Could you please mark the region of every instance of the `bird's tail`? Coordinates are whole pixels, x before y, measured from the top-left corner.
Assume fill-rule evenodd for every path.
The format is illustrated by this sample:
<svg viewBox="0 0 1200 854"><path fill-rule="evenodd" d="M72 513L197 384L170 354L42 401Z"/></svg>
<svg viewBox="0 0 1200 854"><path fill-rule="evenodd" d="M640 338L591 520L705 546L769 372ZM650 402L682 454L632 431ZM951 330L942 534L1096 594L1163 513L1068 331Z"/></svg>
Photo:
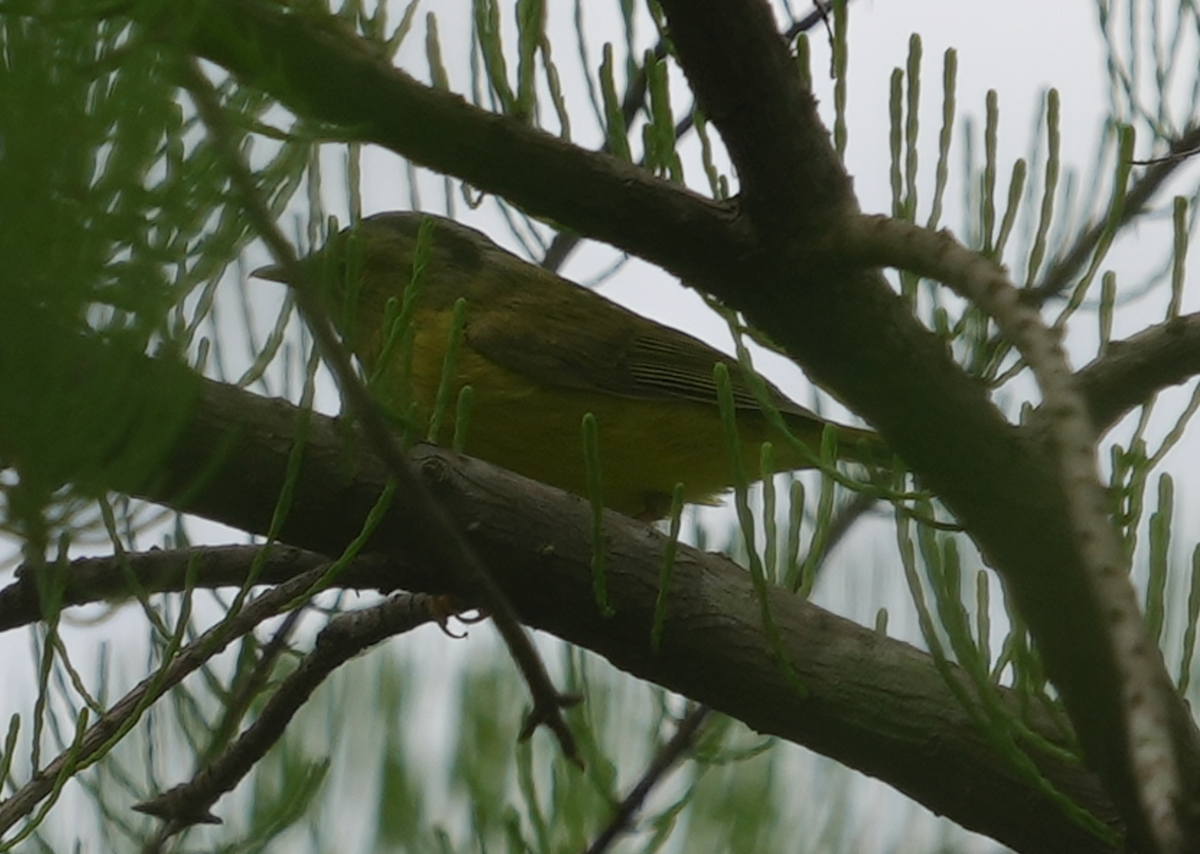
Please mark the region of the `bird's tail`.
<svg viewBox="0 0 1200 854"><path fill-rule="evenodd" d="M795 437L802 439L814 456L820 454L823 442L830 441L826 434L831 431L833 440L836 444L835 458L853 461L873 469L891 470L895 464L894 454L877 433L868 429L842 425L803 415L791 413L783 413L785 421Z"/></svg>

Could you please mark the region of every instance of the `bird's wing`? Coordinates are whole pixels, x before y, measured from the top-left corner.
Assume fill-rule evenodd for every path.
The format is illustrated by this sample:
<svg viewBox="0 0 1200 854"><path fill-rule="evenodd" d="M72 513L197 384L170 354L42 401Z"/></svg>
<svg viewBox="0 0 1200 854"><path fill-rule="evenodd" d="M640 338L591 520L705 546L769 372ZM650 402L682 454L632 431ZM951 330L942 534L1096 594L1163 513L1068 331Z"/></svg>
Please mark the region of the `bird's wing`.
<svg viewBox="0 0 1200 854"><path fill-rule="evenodd" d="M628 398L659 400L687 400L716 405L718 396L712 370L717 362L723 362L729 369L735 407L747 409L760 409L740 364L696 338L647 320L581 287L568 298L548 300L548 294L540 293L535 301L517 291L501 305L477 314L468 309L466 340L471 348L495 363L542 384L600 392ZM821 421L820 417L786 397L772 385L767 385L768 396L779 410L796 417ZM523 323L512 323L512 312L524 312ZM528 317L538 317L536 325L528 323ZM562 287L579 288L562 282Z"/></svg>

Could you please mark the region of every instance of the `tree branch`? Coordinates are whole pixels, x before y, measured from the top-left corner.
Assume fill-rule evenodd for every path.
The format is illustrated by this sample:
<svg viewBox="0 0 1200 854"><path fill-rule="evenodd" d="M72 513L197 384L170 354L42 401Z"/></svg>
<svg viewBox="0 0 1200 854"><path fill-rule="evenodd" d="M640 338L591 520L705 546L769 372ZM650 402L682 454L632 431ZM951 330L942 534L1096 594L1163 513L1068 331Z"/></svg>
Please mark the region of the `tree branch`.
<svg viewBox="0 0 1200 854"><path fill-rule="evenodd" d="M611 849L619 837L630 829L649 794L665 777L672 768L695 744L711 710L701 704L693 707L681 721L672 737L659 749L646 771L622 801L618 804L610 821L586 850L586 854L604 854Z"/></svg>
<svg viewBox="0 0 1200 854"><path fill-rule="evenodd" d="M1104 433L1132 409L1146 402L1157 392L1169 386L1181 384L1200 374L1200 312L1178 317L1148 328L1127 339L1110 343L1101 355L1078 372L1078 381L1088 401L1089 409L1097 433Z"/></svg>
<svg viewBox="0 0 1200 854"><path fill-rule="evenodd" d="M1193 128L1186 131L1180 138L1169 145L1167 155L1153 161L1127 192L1117 223L1119 228L1145 213L1151 199L1175 172L1186 162L1200 143L1200 128ZM1073 246L1059 257L1045 272L1040 282L1031 289L1041 303L1054 297L1069 285L1071 279L1085 265L1111 225L1102 218L1079 236Z"/></svg>
<svg viewBox="0 0 1200 854"><path fill-rule="evenodd" d="M250 545L202 547L180 550L155 549L145 552L74 559L58 581L61 585L53 604L44 601L38 581L25 565L17 569L17 580L0 591L0 633L51 617L51 608L63 609L102 601L121 601L140 595L184 591L190 574L195 588L242 587L251 576L252 566L257 584L274 585L329 563L327 556L277 543L270 547ZM397 571L377 556L358 558L338 576L338 587L392 592Z"/></svg>
<svg viewBox="0 0 1200 854"><path fill-rule="evenodd" d="M1130 819L1139 815L1138 837L1159 852L1181 852L1191 847L1185 841L1194 830L1181 806L1189 801L1188 783L1180 766L1198 763L1196 730L1166 670L1162 655L1142 620L1138 598L1129 577L1128 559L1112 522L1096 462L1095 433L1086 399L1068 365L1060 338L1045 327L1034 305L1025 303L1000 266L964 248L950 236L882 217L865 217L846 225L847 250L941 281L988 312L1030 365L1044 398L1045 428L1067 508L1071 539L1078 558L1077 591L1072 601L1074 625L1055 624L1051 611L1062 615L1064 602L1022 600L1022 612L1037 629L1036 637L1049 661L1071 655L1075 670L1058 680L1087 752ZM1010 571L1018 597L1027 597L1037 583ZM1107 743L1096 742L1100 730L1107 734ZM1082 638L1075 632L1082 626L1089 634ZM1084 697L1093 705L1080 707Z"/></svg>
<svg viewBox="0 0 1200 854"><path fill-rule="evenodd" d="M617 666L742 720L755 729L795 741L884 780L935 810L1024 852L1112 851L1065 815L1058 803L1018 774L956 700L925 653L817 608L780 589L771 589L769 604L782 636L782 649L806 689L802 696L782 673L762 626L760 605L748 573L720 556L679 547L661 646L656 653L650 643L665 539L644 525L617 514L606 514L607 585L615 616L605 618L594 601L589 507L584 500L442 449L419 445L412 453L415 469L469 537L525 623L604 655ZM388 480L387 469L343 423L215 382L203 381L194 414L148 482L114 482L106 485L261 535L270 525L272 507L287 478L298 424L307 419L291 507L278 532L282 541L334 556L355 537ZM389 563L388 585L416 591L458 594L423 542L430 533L412 522L409 496L399 493L365 547ZM1033 758L1053 785L1115 828L1117 819L1092 775L1078 766L1035 752ZM151 390L185 368L147 359L131 383L130 403L154 411ZM1056 740L1054 722L1035 716L1029 724L1047 739ZM997 689L1002 704L1020 718L1021 703L1009 690ZM350 579L379 579L378 565Z"/></svg>
<svg viewBox="0 0 1200 854"><path fill-rule="evenodd" d="M896 258L856 251L855 242L832 239L822 255L812 243L852 225L855 205L808 92L804 92L762 0L662 0L681 61L701 106L722 132L744 187L743 200L764 240L763 267L754 269L754 290L720 295L795 356L824 385L843 395L958 515L992 565L1003 574L1033 634L1079 734L1081 744L1129 823L1135 844L1163 851L1187 850L1200 836L1200 827L1183 806L1193 800L1200 757L1191 716L1173 693L1158 650L1148 641L1124 573L1109 520L1100 517L1100 492L1086 473L1091 447L1079 411L1069 419L1071 441L1048 458L1046 448L1015 438L981 393L962 388L965 376L928 345L896 351L899 338L920 339L911 316L900 316L898 299L861 270L866 264L896 264ZM963 423L969 413L971 431L930 455L926 436ZM1043 372L1062 400L1077 400L1069 373ZM964 456L987 460L967 475L954 444L965 440ZM966 412L942 414L948 396ZM875 308L891 300L893 323ZM809 230L788 241L788 229L806 224ZM797 286L795 270L805 270L803 286ZM944 259L935 255L920 260L937 264Z"/></svg>
<svg viewBox="0 0 1200 854"><path fill-rule="evenodd" d="M263 621L279 613L321 579L322 571L318 568L296 576L247 603L241 611L220 623L183 648L159 671L152 673L108 709L107 713L86 729L80 729L74 742L0 804L0 833L6 832L23 818L33 812L39 802L57 790L66 778L98 760L111 745L111 740L133 725L151 704L239 637L251 631ZM19 836L5 840L11 844L19 841ZM80 724L86 723L86 717L80 717Z"/></svg>
<svg viewBox="0 0 1200 854"><path fill-rule="evenodd" d="M287 725L320 684L339 667L371 646L437 619L437 609L426 595L402 595L376 605L336 616L318 635L315 646L283 680L267 701L255 721L217 757L191 779L148 801L135 805L135 810L163 819L166 823L155 841L158 847L170 837L195 824L220 822L209 811L220 797L234 788L283 735Z"/></svg>
<svg viewBox="0 0 1200 854"><path fill-rule="evenodd" d="M200 13L195 7L163 7L166 19L150 22L167 38L183 41L196 54L224 66L246 84L262 89L302 116L349 130L358 140L376 143L432 170L459 176L475 188L502 196L531 214L562 221L574 230L648 258L686 257L697 271L719 265L728 269L736 247L730 209L612 156L591 152L518 121L475 107L453 93L425 86L392 65L335 19L261 0L208 0Z"/></svg>

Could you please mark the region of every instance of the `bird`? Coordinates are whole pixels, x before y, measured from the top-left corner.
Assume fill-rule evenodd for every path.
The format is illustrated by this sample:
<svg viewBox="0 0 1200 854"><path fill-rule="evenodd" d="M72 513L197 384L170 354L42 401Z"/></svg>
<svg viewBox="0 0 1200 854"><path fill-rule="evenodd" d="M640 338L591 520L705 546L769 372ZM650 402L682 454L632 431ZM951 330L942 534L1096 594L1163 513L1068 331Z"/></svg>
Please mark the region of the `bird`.
<svg viewBox="0 0 1200 854"><path fill-rule="evenodd" d="M436 407L458 300L465 301L441 434L433 438L445 445L456 428L456 397L466 385L471 387L470 415L461 448L464 453L583 497L590 493L581 424L590 412L597 429L602 503L611 509L644 520L662 519L669 511L676 484L682 483L687 503L715 503L735 482L719 405L714 366L724 365L730 381L742 465L750 480L759 480L761 445L772 441L778 471L812 467L826 430L835 432L838 455L874 466L890 456L878 435L866 429L832 423L794 401L765 379L760 388L792 436L771 425L741 363L693 336L651 320L500 247L484 233L447 218L421 212L395 211L374 214L339 232L299 262L304 280L318 283L335 327L370 377L378 397L402 422L427 424ZM410 343L390 346L388 324L412 287ZM276 265L254 271L254 276L295 286L284 267ZM422 223L428 221L422 270L414 276Z"/></svg>

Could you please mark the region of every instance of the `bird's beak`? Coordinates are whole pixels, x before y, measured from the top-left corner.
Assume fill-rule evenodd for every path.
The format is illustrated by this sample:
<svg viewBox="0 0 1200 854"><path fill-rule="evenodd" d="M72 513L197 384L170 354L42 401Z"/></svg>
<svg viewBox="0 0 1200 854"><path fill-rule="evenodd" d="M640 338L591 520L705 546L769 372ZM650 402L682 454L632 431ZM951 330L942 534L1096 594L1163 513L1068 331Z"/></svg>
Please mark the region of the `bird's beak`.
<svg viewBox="0 0 1200 854"><path fill-rule="evenodd" d="M288 284L284 269L281 265L268 265L250 272L252 277Z"/></svg>

